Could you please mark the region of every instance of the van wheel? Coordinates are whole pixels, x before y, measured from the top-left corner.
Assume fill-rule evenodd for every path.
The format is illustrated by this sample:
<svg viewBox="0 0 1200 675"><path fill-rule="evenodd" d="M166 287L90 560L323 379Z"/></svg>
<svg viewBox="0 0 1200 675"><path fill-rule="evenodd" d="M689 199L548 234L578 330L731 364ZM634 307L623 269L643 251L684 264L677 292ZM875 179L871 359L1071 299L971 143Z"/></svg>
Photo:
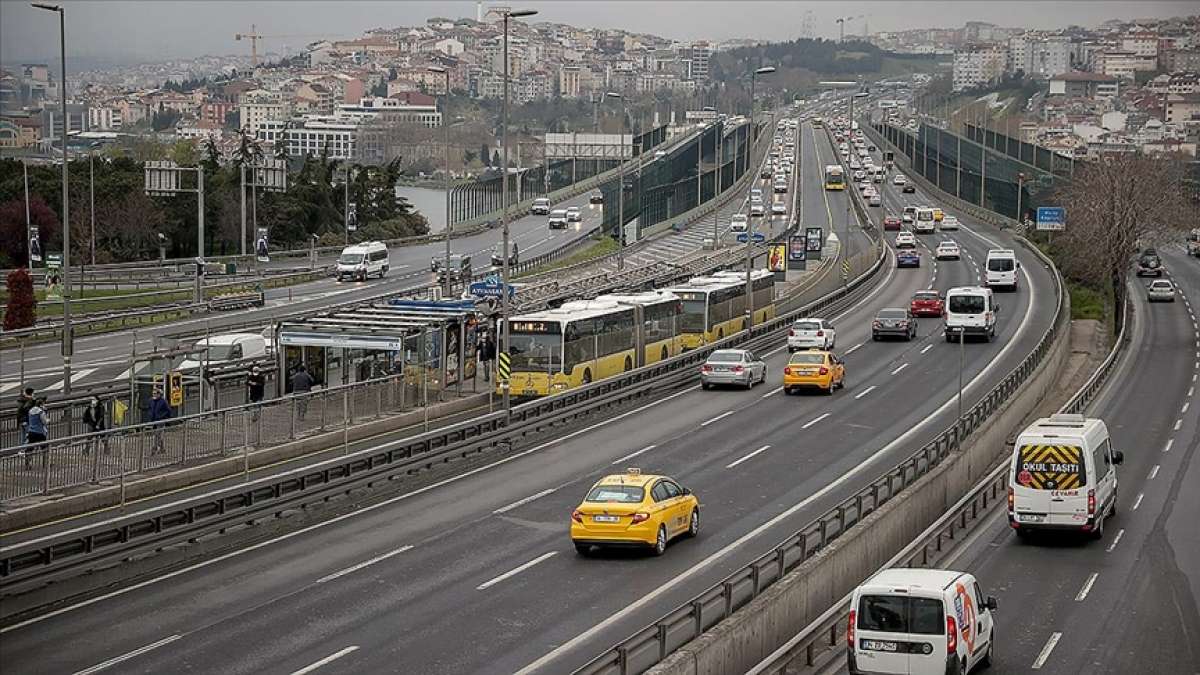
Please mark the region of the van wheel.
<svg viewBox="0 0 1200 675"><path fill-rule="evenodd" d="M987 669L991 667L993 660L993 652L995 641L995 632L994 627L991 633L987 650L979 663L979 669Z"/></svg>
<svg viewBox="0 0 1200 675"><path fill-rule="evenodd" d="M1097 518L1097 523L1091 534L1091 538L1095 540L1099 540L1103 539L1104 533L1104 527L1106 516L1102 511Z"/></svg>
<svg viewBox="0 0 1200 675"><path fill-rule="evenodd" d="M381 279L385 277L389 270L388 266L384 265L386 266L383 266L380 273L380 277Z"/></svg>
<svg viewBox="0 0 1200 675"><path fill-rule="evenodd" d="M627 372L632 369L632 361L630 357L626 355L624 363L624 371Z"/></svg>

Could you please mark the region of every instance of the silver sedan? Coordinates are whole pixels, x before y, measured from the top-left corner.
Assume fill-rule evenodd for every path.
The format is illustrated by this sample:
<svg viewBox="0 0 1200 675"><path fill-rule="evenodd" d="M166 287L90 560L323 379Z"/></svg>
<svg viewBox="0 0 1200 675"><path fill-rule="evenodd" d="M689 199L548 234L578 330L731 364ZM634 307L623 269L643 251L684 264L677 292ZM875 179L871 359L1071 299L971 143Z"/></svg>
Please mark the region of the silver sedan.
<svg viewBox="0 0 1200 675"><path fill-rule="evenodd" d="M716 385L735 385L750 389L756 383L766 381L766 363L748 350L735 349L715 350L708 358L701 368L701 382L704 390Z"/></svg>

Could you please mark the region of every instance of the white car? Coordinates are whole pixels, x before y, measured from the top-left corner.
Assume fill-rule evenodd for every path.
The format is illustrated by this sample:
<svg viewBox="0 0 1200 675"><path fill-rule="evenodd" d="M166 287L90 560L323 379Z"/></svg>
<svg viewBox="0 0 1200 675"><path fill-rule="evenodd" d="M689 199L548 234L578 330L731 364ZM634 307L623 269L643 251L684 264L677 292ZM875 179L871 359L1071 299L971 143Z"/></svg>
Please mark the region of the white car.
<svg viewBox="0 0 1200 675"><path fill-rule="evenodd" d="M901 174L897 174L893 177L892 184L896 186L902 186L906 184L907 180L905 176Z"/></svg>
<svg viewBox="0 0 1200 675"><path fill-rule="evenodd" d="M945 214L939 226L942 231L955 231L959 230L960 224L956 216Z"/></svg>
<svg viewBox="0 0 1200 675"><path fill-rule="evenodd" d="M1175 290L1170 280L1162 279L1158 279L1151 282L1147 288L1147 298L1149 302L1175 302Z"/></svg>
<svg viewBox="0 0 1200 675"><path fill-rule="evenodd" d="M882 200L879 194L874 192L869 195L868 200L868 206L873 207L882 207Z"/></svg>
<svg viewBox="0 0 1200 675"><path fill-rule="evenodd" d="M865 173L861 170L855 170L853 174L853 180L856 182L863 182L865 179Z"/></svg>
<svg viewBox="0 0 1200 675"><path fill-rule="evenodd" d="M862 169L861 163L856 159L851 159L849 165L851 170L856 171Z"/></svg>
<svg viewBox="0 0 1200 675"><path fill-rule="evenodd" d="M762 188L755 187L750 190L750 195L751 199L757 198L761 199L763 195Z"/></svg>
<svg viewBox="0 0 1200 675"><path fill-rule="evenodd" d="M771 212L773 216L781 216L786 215L787 211L785 203L781 202L774 202L771 207Z"/></svg>
<svg viewBox="0 0 1200 675"><path fill-rule="evenodd" d="M748 218L746 214L739 213L732 215L730 223L730 231L736 233L746 232L748 228Z"/></svg>
<svg viewBox="0 0 1200 675"><path fill-rule="evenodd" d="M750 208L750 217L760 217L765 215L765 208L764 204L760 201L756 202L752 202Z"/></svg>
<svg viewBox="0 0 1200 675"><path fill-rule="evenodd" d="M582 222L582 213L579 206L570 206L566 208L567 214L567 218L568 222Z"/></svg>
<svg viewBox="0 0 1200 675"><path fill-rule="evenodd" d="M961 256L960 248L956 242L950 241L944 241L940 243L935 251L935 258L938 260L959 260Z"/></svg>
<svg viewBox="0 0 1200 675"><path fill-rule="evenodd" d="M566 209L556 209L551 211L548 217L548 228L553 229L566 229L568 221L568 213Z"/></svg>
<svg viewBox="0 0 1200 675"><path fill-rule="evenodd" d="M896 235L895 244L896 248L916 248L916 239L913 233L906 231L901 231Z"/></svg>
<svg viewBox="0 0 1200 675"><path fill-rule="evenodd" d="M836 343L836 334L833 326L828 320L807 318L796 320L789 330L787 340L788 351L793 352L806 349L815 348L828 350L834 348Z"/></svg>

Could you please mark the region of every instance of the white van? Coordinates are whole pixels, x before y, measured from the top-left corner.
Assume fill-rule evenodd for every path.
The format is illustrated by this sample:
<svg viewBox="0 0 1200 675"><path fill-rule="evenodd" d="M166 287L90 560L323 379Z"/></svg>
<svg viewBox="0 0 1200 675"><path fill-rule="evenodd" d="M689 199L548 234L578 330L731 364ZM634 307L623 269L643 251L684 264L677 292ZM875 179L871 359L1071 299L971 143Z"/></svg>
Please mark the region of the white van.
<svg viewBox="0 0 1200 675"><path fill-rule="evenodd" d="M1086 533L1097 539L1102 538L1105 519L1116 512L1117 478L1115 466L1123 463L1123 453L1112 449L1108 429L1102 420L1075 414L1055 414L1048 418L1038 419L1017 437L1011 460L1008 494L1008 514L1010 525L1020 537L1035 529L1076 531Z"/></svg>
<svg viewBox="0 0 1200 675"><path fill-rule="evenodd" d="M985 267L985 284L990 288L1005 288L1015 292L1018 288L1018 273L1020 265L1016 258L1014 250L1009 249L990 249L987 255Z"/></svg>
<svg viewBox="0 0 1200 675"><path fill-rule="evenodd" d="M934 210L929 207L918 207L916 211L914 220L913 231L918 234L935 233L936 226Z"/></svg>
<svg viewBox="0 0 1200 675"><path fill-rule="evenodd" d="M549 199L544 197L538 197L540 198L535 198L531 206L530 214L537 215L549 215L551 208L551 203Z"/></svg>
<svg viewBox="0 0 1200 675"><path fill-rule="evenodd" d="M373 241L349 246L344 248L337 262L336 271L337 280L341 281L346 278L366 280L368 276L376 274L382 279L389 270L389 255L386 245L378 241Z"/></svg>
<svg viewBox="0 0 1200 675"><path fill-rule="evenodd" d="M977 665L986 668L993 662L995 597L984 597L976 579L970 574L950 570L893 568L876 573L852 593L847 626L847 661L850 674L965 675Z"/></svg>
<svg viewBox="0 0 1200 675"><path fill-rule="evenodd" d="M264 336L258 333L232 333L211 336L200 340L194 345L194 350L207 350L207 355L201 351L188 355L176 365L176 369L185 371L198 369L203 363L211 366L267 356L267 342Z"/></svg>
<svg viewBox="0 0 1200 675"><path fill-rule="evenodd" d="M996 329L996 314L1000 312L1000 307L996 302L991 288L977 287L957 287L949 289L946 294L944 334L947 342L953 342L963 338L974 336L982 336L988 341L995 337Z"/></svg>

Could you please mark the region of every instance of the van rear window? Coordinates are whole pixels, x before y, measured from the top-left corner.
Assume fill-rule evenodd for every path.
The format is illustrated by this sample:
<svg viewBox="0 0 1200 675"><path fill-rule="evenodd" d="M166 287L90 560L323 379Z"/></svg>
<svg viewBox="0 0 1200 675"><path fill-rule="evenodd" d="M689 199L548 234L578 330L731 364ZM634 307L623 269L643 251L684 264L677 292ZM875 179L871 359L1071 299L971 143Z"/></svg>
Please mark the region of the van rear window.
<svg viewBox="0 0 1200 675"><path fill-rule="evenodd" d="M971 314L976 314L984 312L985 306L985 300L983 295L953 295L949 298L948 305L948 310L950 313Z"/></svg>
<svg viewBox="0 0 1200 675"><path fill-rule="evenodd" d="M1029 488L1041 490L1071 490L1083 487L1086 483L1086 472L1082 457L1082 449L1077 446L1055 445L1022 445L1019 452L1019 459L1012 479L1016 484Z"/></svg>
<svg viewBox="0 0 1200 675"><path fill-rule="evenodd" d="M896 595L865 595L860 598L857 614L857 627L862 630L882 632L929 635L941 635L944 630L944 610L941 601L937 599Z"/></svg>
<svg viewBox="0 0 1200 675"><path fill-rule="evenodd" d="M1009 272L1015 270L1015 261L1010 258L992 258L987 261L987 267L989 271L998 272Z"/></svg>

